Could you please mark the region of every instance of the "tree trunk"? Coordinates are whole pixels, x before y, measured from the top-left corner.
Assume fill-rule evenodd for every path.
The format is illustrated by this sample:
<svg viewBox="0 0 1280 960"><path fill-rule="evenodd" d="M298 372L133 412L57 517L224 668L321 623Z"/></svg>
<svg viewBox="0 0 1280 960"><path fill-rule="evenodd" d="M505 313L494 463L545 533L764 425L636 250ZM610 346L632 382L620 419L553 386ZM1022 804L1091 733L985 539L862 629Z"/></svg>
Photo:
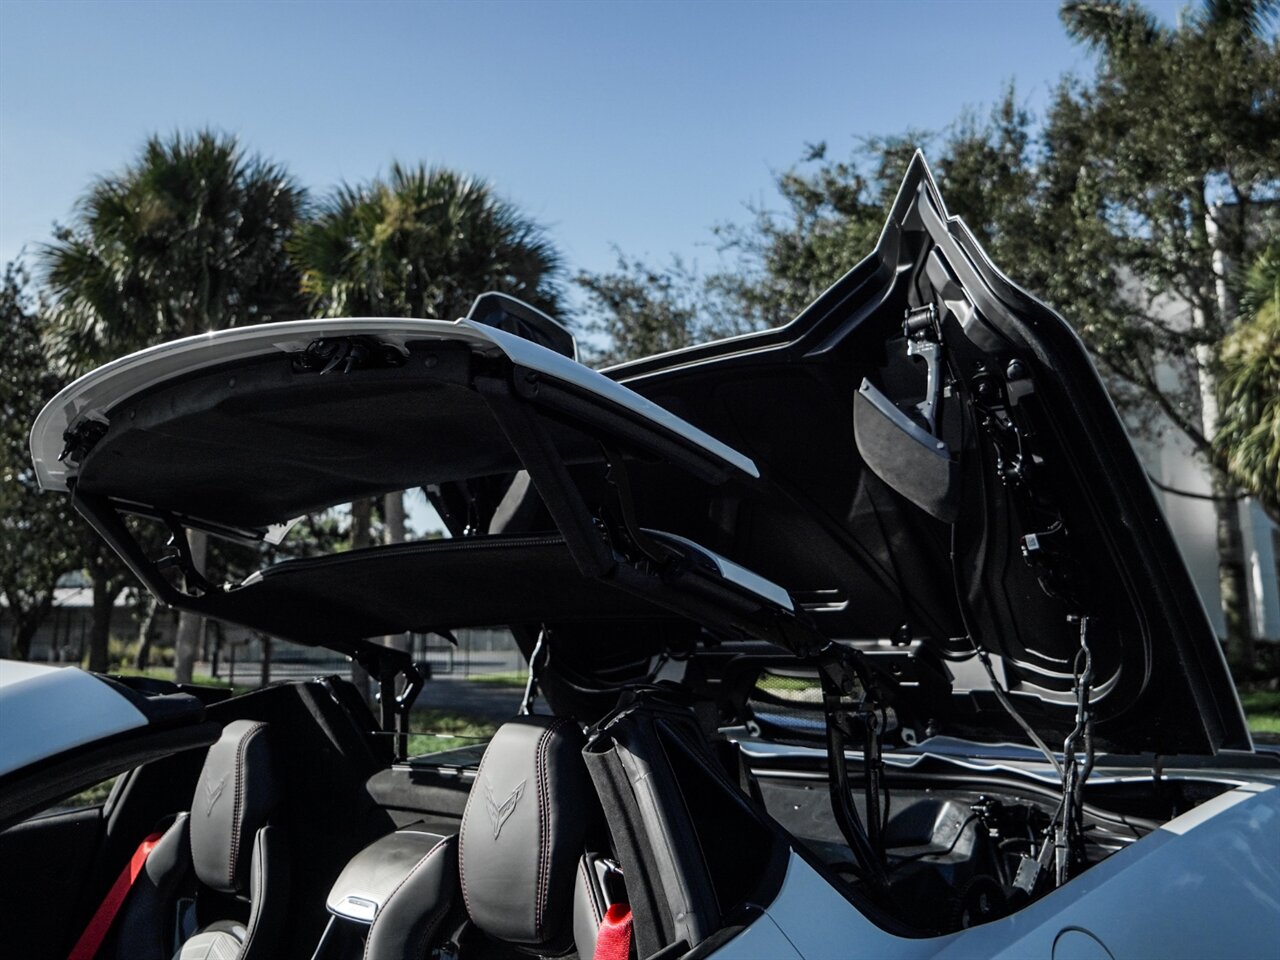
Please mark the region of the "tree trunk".
<svg viewBox="0 0 1280 960"><path fill-rule="evenodd" d="M13 622L10 648L7 655L14 659L25 660L29 659L32 640L53 609L54 585L52 582L47 589L32 594L16 591L4 593L4 598L9 601L8 616ZM56 642L56 620L54 635L50 642L51 648ZM29 605L24 602L28 597L33 597Z"/></svg>
<svg viewBox="0 0 1280 960"><path fill-rule="evenodd" d="M368 498L351 503L351 523L350 540L352 549L361 549L372 545L372 532L371 528L373 501ZM360 694L367 702L370 698L370 677L367 671L353 658L351 662L351 680Z"/></svg>
<svg viewBox="0 0 1280 960"><path fill-rule="evenodd" d="M174 665L175 681L179 683L191 683L196 656L204 630L204 617L189 611L181 611L175 637L175 661ZM204 575L208 538L203 531L189 530L187 534L193 564L198 573Z"/></svg>
<svg viewBox="0 0 1280 960"><path fill-rule="evenodd" d="M265 635L260 635L261 659L261 669L259 681L259 687L265 687L270 683L271 673L272 643L272 637Z"/></svg>
<svg viewBox="0 0 1280 960"><path fill-rule="evenodd" d="M395 492L384 495L384 512L385 522L384 543L393 544L405 542L405 514L403 492Z"/></svg>
<svg viewBox="0 0 1280 960"><path fill-rule="evenodd" d="M149 665L151 648L155 637L157 622L157 609L158 605L155 597L148 591L144 591L142 598L142 615L140 619L138 633L138 646L135 659L135 667L140 670L146 670Z"/></svg>
<svg viewBox="0 0 1280 960"><path fill-rule="evenodd" d="M105 672L109 667L109 648L110 624L115 598L121 588L112 582L113 578L94 578L92 595L92 622L89 639L88 663L87 667L90 671Z"/></svg>
<svg viewBox="0 0 1280 960"><path fill-rule="evenodd" d="M1205 455L1209 461L1215 513L1218 578L1229 660L1246 672L1254 665L1254 646L1248 606L1249 596L1240 517L1239 491L1226 473L1212 464L1212 450ZM1205 291L1205 305L1193 312L1193 318L1200 327L1220 336L1231 328L1237 307L1225 279L1235 269L1223 246L1215 220L1206 204L1192 223L1210 258L1210 288ZM1211 444L1220 426L1216 351L1208 345L1196 350L1204 434Z"/></svg>
<svg viewBox="0 0 1280 960"><path fill-rule="evenodd" d="M12 658L25 661L29 658L31 642L39 628L42 618L29 617L31 618L20 618L15 620L11 647L9 653Z"/></svg>
<svg viewBox="0 0 1280 960"><path fill-rule="evenodd" d="M1235 486L1221 470L1213 469L1212 474L1212 485L1216 518L1216 540L1219 588L1225 627L1229 661L1247 672L1254 664L1255 650L1248 606L1249 596L1240 517L1240 504Z"/></svg>

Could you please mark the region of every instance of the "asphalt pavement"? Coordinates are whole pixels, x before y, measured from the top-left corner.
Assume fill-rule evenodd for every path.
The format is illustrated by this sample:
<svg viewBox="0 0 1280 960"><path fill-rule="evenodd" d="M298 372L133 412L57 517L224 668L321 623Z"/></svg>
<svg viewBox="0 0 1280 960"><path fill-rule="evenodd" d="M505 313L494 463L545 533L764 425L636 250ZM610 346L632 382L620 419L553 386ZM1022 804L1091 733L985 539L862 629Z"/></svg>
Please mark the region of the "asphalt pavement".
<svg viewBox="0 0 1280 960"><path fill-rule="evenodd" d="M503 721L517 714L523 695L523 688L502 683L457 677L442 676L434 678L425 684L415 703L415 708L428 708L460 713L495 721Z"/></svg>

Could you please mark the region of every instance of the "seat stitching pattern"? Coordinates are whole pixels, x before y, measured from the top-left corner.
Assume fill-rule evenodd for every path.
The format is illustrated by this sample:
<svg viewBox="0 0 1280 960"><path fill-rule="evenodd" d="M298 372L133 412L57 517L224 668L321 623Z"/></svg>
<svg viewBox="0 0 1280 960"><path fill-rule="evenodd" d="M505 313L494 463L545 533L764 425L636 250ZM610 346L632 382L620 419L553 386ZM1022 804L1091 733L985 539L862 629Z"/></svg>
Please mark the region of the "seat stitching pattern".
<svg viewBox="0 0 1280 960"><path fill-rule="evenodd" d="M244 761L250 741L267 727L266 723L257 723L247 732L238 745L234 771L235 779L235 796L232 820L232 831L228 864L228 886L235 889L235 867L238 857L240 841L241 818L243 814L245 783L247 779L244 775Z"/></svg>
<svg viewBox="0 0 1280 960"><path fill-rule="evenodd" d="M539 855L535 907L535 934L540 940L543 935L543 921L549 885L550 861L550 812L544 798L549 793L548 776L548 753L547 746L552 736L569 721L559 718L547 727L538 741L535 751L537 767L538 805L540 834L539 841Z"/></svg>
<svg viewBox="0 0 1280 960"><path fill-rule="evenodd" d="M414 945L414 956L425 954L427 944L441 922L448 913L452 904L450 899L445 899L433 913L429 915Z"/></svg>
<svg viewBox="0 0 1280 960"><path fill-rule="evenodd" d="M464 808L464 812L459 834L459 872L465 907L470 916L472 912L467 889L465 863L465 837L467 833L467 823L473 805L468 801ZM487 749L482 756L474 783L478 786L482 781L486 762L489 755Z"/></svg>
<svg viewBox="0 0 1280 960"><path fill-rule="evenodd" d="M373 939L374 928L376 928L380 919L386 915L387 908L404 886L440 849L448 844L450 838L446 837L435 844L418 862L391 892L375 917L365 943L364 960L369 960L369 952Z"/></svg>
<svg viewBox="0 0 1280 960"><path fill-rule="evenodd" d="M258 930L258 921L260 920L262 903L265 899L265 878L263 874L265 857L265 851L259 857L257 847L257 836L262 834L261 829L255 837L255 848L251 866L254 873L254 884L251 888L251 893L256 889L257 895L253 897L247 927L247 935L239 955L242 960L251 956L251 948Z"/></svg>

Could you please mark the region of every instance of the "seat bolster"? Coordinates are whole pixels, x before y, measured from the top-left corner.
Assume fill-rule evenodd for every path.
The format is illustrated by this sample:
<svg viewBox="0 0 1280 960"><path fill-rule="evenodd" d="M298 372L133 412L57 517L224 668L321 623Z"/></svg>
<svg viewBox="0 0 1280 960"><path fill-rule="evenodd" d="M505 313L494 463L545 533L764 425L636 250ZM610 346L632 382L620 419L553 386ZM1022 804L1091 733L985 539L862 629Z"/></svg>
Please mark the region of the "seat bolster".
<svg viewBox="0 0 1280 960"><path fill-rule="evenodd" d="M590 958L594 956L600 925L607 907L595 873L594 858L588 853L579 860L578 875L574 888L573 905L573 931L575 945L580 958Z"/></svg>
<svg viewBox="0 0 1280 960"><path fill-rule="evenodd" d="M381 906L369 930L364 953L365 960L420 960L437 938L446 919L457 901L459 888L457 855L458 841L456 835L443 838L428 850L412 868Z"/></svg>
<svg viewBox="0 0 1280 960"><path fill-rule="evenodd" d="M192 867L189 836L189 815L183 812L165 832L152 850L131 889L117 921L116 956L123 960L168 960L173 952L175 913L173 904L192 878Z"/></svg>
<svg viewBox="0 0 1280 960"><path fill-rule="evenodd" d="M287 846L288 842L285 828L279 825L270 825L260 828L255 834L250 867L250 896L251 904L244 944L237 960L263 960L283 955L286 945L288 910L290 897L291 875Z"/></svg>
<svg viewBox="0 0 1280 960"><path fill-rule="evenodd" d="M172 960L231 960L240 958L246 932L244 925L233 921L217 921L200 930L183 944L174 955Z"/></svg>

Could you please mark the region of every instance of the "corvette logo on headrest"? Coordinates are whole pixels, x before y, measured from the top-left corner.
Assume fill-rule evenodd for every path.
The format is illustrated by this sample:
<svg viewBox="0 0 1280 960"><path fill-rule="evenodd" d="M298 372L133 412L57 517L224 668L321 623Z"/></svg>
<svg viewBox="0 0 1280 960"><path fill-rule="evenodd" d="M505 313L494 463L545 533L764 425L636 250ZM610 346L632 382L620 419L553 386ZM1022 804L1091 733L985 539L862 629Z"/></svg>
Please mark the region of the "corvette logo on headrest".
<svg viewBox="0 0 1280 960"><path fill-rule="evenodd" d="M486 806L493 828L493 839L498 839L501 829L514 810L523 793L526 781L522 780L505 800L500 805L495 799L490 784L486 781L485 785L486 797Z"/></svg>
<svg viewBox="0 0 1280 960"><path fill-rule="evenodd" d="M206 801L206 806L205 813L209 817L216 802L223 792L228 775L224 775L217 783L207 783L204 785Z"/></svg>

